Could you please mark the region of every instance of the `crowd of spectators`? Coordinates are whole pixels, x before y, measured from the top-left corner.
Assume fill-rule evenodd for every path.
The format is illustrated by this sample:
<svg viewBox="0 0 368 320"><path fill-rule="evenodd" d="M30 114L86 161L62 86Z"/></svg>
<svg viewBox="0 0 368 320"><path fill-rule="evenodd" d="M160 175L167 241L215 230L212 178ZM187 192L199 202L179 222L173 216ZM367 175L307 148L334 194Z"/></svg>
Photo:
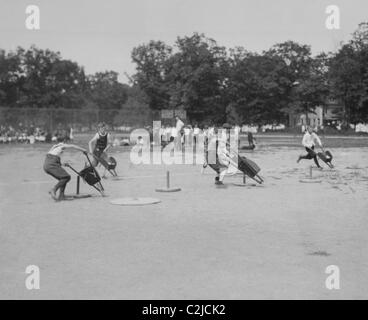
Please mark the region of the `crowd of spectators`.
<svg viewBox="0 0 368 320"><path fill-rule="evenodd" d="M31 144L37 143L52 142L58 142L66 140L72 140L73 136L72 129L59 128L53 132L51 132L44 128L31 125L27 126L20 124L16 127L9 125L0 125L0 144L20 143Z"/></svg>

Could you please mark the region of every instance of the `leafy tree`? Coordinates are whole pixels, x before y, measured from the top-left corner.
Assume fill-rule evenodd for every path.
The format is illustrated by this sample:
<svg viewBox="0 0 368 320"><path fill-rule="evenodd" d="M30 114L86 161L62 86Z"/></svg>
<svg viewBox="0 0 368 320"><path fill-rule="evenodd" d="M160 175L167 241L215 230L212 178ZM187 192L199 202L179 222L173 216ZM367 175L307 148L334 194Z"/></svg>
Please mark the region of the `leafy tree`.
<svg viewBox="0 0 368 320"><path fill-rule="evenodd" d="M354 33L352 40L342 46L338 52L332 56L329 62L329 78L332 95L343 103L344 107L343 117L345 124L350 123L356 123L362 121L368 121L368 33L368 23L362 23Z"/></svg>
<svg viewBox="0 0 368 320"><path fill-rule="evenodd" d="M174 109L179 107L186 110L188 118L196 121L203 122L208 118L217 123L223 123L226 119L226 115L225 111L227 103L226 98L227 62L226 48L218 46L214 40L207 38L202 34L195 33L189 37L178 38L176 42L177 52L168 59L167 66L167 75L166 82L170 98L169 107Z"/></svg>
<svg viewBox="0 0 368 320"><path fill-rule="evenodd" d="M240 122L249 123L247 124L256 123L282 122L285 117L282 109L284 105L285 88L288 88L284 83L285 79L282 75L284 64L282 60L277 57L270 55L260 55L247 52L244 49L238 48L231 52L231 58L228 90L232 105L237 111L242 118Z"/></svg>
<svg viewBox="0 0 368 320"><path fill-rule="evenodd" d="M80 104L85 80L84 70L75 63L68 60L63 60L58 53L53 52L49 50L41 50L33 46L27 50L19 47L15 52L9 52L6 56L3 51L0 60L0 97L2 104L11 107L28 107L45 108L54 107L75 108Z"/></svg>
<svg viewBox="0 0 368 320"><path fill-rule="evenodd" d="M100 110L107 109L120 109L121 107L126 101L128 97L127 90L128 92L128 87L125 85L118 82L118 73L111 71L107 71L105 72L100 72L93 75L88 78L90 98L97 106Z"/></svg>
<svg viewBox="0 0 368 320"><path fill-rule="evenodd" d="M168 107L169 101L169 95L167 91L166 76L166 63L172 52L172 48L160 41L150 41L148 44L139 46L133 49L132 54L132 59L136 66L137 73L133 77L133 79L138 86L144 91L148 100L148 105L153 109L164 109Z"/></svg>
<svg viewBox="0 0 368 320"><path fill-rule="evenodd" d="M312 57L310 46L305 45L301 45L295 42L289 41L274 46L265 54L280 58L284 63L279 75L283 93L282 103L284 106L281 110L286 113L304 113L308 120L308 114L315 112L315 106L323 106L326 102L329 93L327 79L327 59L326 55L322 54L316 57Z"/></svg>
<svg viewBox="0 0 368 320"><path fill-rule="evenodd" d="M11 52L7 53L3 50L0 51L0 105L7 106L11 106L16 105L19 99L19 87L22 80L22 76L21 61L19 53L22 50L18 47L17 52Z"/></svg>
<svg viewBox="0 0 368 320"><path fill-rule="evenodd" d="M206 38L203 34L194 33L191 37L178 38L175 44L176 50L159 41L152 41L148 44L139 46L133 50L132 57L137 66L137 72L134 77L135 81L144 92L147 98L150 109L185 109L189 119L204 122L208 117L217 122L224 122L226 115L225 111L226 105L225 97L226 67L226 48L218 46L214 40Z"/></svg>

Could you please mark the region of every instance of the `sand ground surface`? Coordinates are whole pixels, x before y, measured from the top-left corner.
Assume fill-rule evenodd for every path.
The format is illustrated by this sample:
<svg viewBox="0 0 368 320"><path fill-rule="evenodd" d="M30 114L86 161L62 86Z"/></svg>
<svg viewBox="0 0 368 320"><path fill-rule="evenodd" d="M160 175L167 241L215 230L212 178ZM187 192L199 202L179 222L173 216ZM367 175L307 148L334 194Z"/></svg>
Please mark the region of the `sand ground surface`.
<svg viewBox="0 0 368 320"><path fill-rule="evenodd" d="M296 163L296 159L303 149L286 142L281 137L265 142L260 141L258 150L244 154L259 165L265 181L264 185L255 185L248 179L246 187L236 186L243 181L241 176L225 177L226 188L217 188L214 184L214 173L209 167L201 174L201 165L132 165L129 160L129 151L116 150L114 155L118 162L119 180L107 179L103 181L107 196L102 198L92 187L82 183L80 192L93 194L90 198L55 203L47 193L56 181L44 173L42 167L45 154L50 146L0 146L0 298L5 299L368 299L368 147L355 141L333 147L335 169L313 170L313 177L321 183L302 183L308 178L311 161ZM161 203L145 206L118 206L110 204L110 200L122 197L153 197L161 199ZM40 267L40 290L27 290L25 270L29 264ZM330 265L337 265L340 271L340 290L326 289L326 268ZM169 168L171 176L171 185L183 189L175 193L156 193L155 188L165 187L165 173ZM79 169L83 168L84 156L72 151L63 156ZM68 194L75 193L76 175L71 172L72 180L66 189Z"/></svg>

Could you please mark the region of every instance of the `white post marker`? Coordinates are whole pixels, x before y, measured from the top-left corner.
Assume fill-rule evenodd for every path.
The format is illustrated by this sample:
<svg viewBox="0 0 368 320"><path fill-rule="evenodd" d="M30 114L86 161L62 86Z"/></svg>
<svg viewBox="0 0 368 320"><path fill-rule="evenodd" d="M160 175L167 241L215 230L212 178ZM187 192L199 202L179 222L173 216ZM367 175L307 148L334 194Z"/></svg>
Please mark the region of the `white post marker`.
<svg viewBox="0 0 368 320"><path fill-rule="evenodd" d="M313 178L313 168L311 165L309 168L309 176L305 177L307 178L301 179L300 178L299 182L304 183L321 183L322 181L321 179Z"/></svg>
<svg viewBox="0 0 368 320"><path fill-rule="evenodd" d="M236 183L234 183L235 186L240 187L248 187L247 182L247 177L245 173L243 172L242 182Z"/></svg>
<svg viewBox="0 0 368 320"><path fill-rule="evenodd" d="M170 172L168 169L166 172L166 188L159 188L154 191L159 192L176 192L181 191L181 188L171 188L170 185Z"/></svg>

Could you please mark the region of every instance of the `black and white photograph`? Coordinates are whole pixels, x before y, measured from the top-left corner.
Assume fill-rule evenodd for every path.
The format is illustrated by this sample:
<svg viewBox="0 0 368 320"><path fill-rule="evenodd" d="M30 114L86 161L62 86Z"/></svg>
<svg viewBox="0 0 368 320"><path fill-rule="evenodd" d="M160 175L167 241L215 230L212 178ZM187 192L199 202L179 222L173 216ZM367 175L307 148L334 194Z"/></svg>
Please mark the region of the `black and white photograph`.
<svg viewBox="0 0 368 320"><path fill-rule="evenodd" d="M367 300L368 293L368 0L360 0L67 0L0 0L0 300L126 300L147 302L135 313L142 319L215 316L231 319L226 300ZM169 306L165 301L198 301L182 307ZM201 300L218 301L201 305Z"/></svg>

